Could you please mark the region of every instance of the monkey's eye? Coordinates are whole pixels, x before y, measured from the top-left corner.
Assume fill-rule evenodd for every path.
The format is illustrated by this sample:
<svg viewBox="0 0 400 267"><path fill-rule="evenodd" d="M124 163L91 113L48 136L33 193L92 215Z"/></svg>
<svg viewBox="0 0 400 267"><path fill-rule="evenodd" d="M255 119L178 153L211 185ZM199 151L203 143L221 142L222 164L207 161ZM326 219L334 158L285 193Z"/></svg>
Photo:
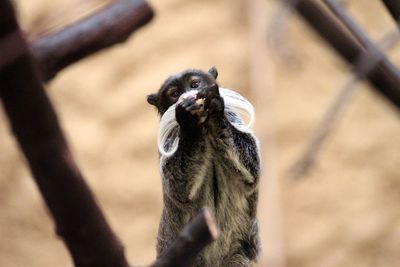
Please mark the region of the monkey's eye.
<svg viewBox="0 0 400 267"><path fill-rule="evenodd" d="M198 88L200 85L200 81L198 80L193 80L192 82L191 80L190 87L191 88Z"/></svg>
<svg viewBox="0 0 400 267"><path fill-rule="evenodd" d="M177 89L173 89L169 91L169 95L174 98L177 98L179 95L179 91Z"/></svg>

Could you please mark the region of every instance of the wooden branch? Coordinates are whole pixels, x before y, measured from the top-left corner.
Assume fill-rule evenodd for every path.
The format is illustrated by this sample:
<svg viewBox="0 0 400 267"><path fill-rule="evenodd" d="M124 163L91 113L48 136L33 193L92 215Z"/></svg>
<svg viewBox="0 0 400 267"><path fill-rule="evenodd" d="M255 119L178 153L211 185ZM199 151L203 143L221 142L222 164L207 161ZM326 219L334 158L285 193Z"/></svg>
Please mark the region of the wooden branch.
<svg viewBox="0 0 400 267"><path fill-rule="evenodd" d="M43 79L47 81L54 77L60 70L81 59L102 49L126 40L130 35L133 32L150 21L154 14L152 9L146 1L142 0L117 0L94 14L59 31L48 34L33 41L31 45L31 50L39 65Z"/></svg>
<svg viewBox="0 0 400 267"><path fill-rule="evenodd" d="M61 129L54 109L42 86L38 74L35 70L27 45L21 37L16 45L25 52L8 65L0 69L0 94L6 114L15 136L28 162L34 179L55 222L57 234L62 238L70 252L76 267L96 267L100 266L129 267L124 255L123 247L112 231L75 163ZM12 33L19 31L12 6L9 0L0 0L0 40Z"/></svg>
<svg viewBox="0 0 400 267"><path fill-rule="evenodd" d="M398 0L382 0L382 1L399 27L400 27L400 1Z"/></svg>
<svg viewBox="0 0 400 267"><path fill-rule="evenodd" d="M359 58L365 58L369 61L374 61L371 59L374 55L370 55L334 20L331 15L326 12L317 2L306 0L285 0L286 3L291 5L316 32L346 61L354 66L357 62ZM400 110L400 79L395 72L380 61L366 74L366 78L376 91L382 95Z"/></svg>
<svg viewBox="0 0 400 267"><path fill-rule="evenodd" d="M371 51L375 51L380 50L376 48L376 47L370 39L363 31L359 25L354 21L353 20L337 1L333 0L323 0L323 1L331 11L341 22L353 35L360 43L362 46ZM383 58L385 56L381 53L380 53Z"/></svg>
<svg viewBox="0 0 400 267"><path fill-rule="evenodd" d="M117 267L128 267L121 244L108 225L90 190L84 180L70 152L53 107L42 86L27 44L20 33L12 6L9 0L0 0L0 53L13 53L4 60L0 60L0 96L14 134L28 162L35 181L55 221L57 234L63 239L72 256L75 266L80 267L110 266ZM192 222L185 227L171 246L152 266L157 267L189 267L203 248L218 237L218 230L209 212L205 208ZM89 44L85 43L76 50L67 45L66 54L62 53L58 54L59 58L77 58L86 56L84 47ZM43 48L42 63L51 59L51 49L55 49L57 45ZM48 70L58 70L59 65L51 65ZM42 43L48 45L53 42L46 41ZM66 38L68 42L80 35L76 35L73 39ZM54 45L59 39L55 38ZM78 51L76 55L71 52ZM60 38L64 33L60 33Z"/></svg>
<svg viewBox="0 0 400 267"><path fill-rule="evenodd" d="M306 174L313 165L324 143L334 129L336 125L355 92L357 88L356 85L374 66L380 60L380 54L376 53L372 53L375 55L374 61L367 62L362 57L357 65L356 65L358 76L351 75L345 82L340 90L335 91L335 94L317 126L303 152L296 162L290 167L289 172L294 178L298 178ZM399 34L396 28L386 34L378 43L379 51L385 52L396 45L399 39Z"/></svg>
<svg viewBox="0 0 400 267"><path fill-rule="evenodd" d="M190 223L185 226L175 241L165 253L159 257L155 263L150 267L190 267L202 249L218 237L218 229L212 217L207 209L203 209Z"/></svg>
<svg viewBox="0 0 400 267"><path fill-rule="evenodd" d="M380 62L386 69L390 69L391 73L396 76L397 79L400 80L400 73L398 70L387 58L373 42L369 38L363 31L357 23L351 19L351 17L345 11L337 1L333 0L323 0L328 7L353 35L360 43L363 47L367 49L369 53L373 58L369 59L368 58L365 60L370 60L374 62L374 65ZM365 79L365 75L369 72L361 71L356 71L356 73L360 78ZM370 66L368 71L372 70L373 66Z"/></svg>
<svg viewBox="0 0 400 267"><path fill-rule="evenodd" d="M323 145L326 140L335 127L340 117L344 112L345 107L348 105L357 88L356 85L358 83L359 79L353 76L347 80L340 90L336 92L335 96L331 100L328 107L325 111L317 126L298 160L290 167L289 174L294 178L299 178L308 173L314 164L318 154L322 148Z"/></svg>
<svg viewBox="0 0 400 267"><path fill-rule="evenodd" d="M21 45L22 42L24 42L19 31L15 31L10 33L9 33L4 37L0 40L0 49L1 53L0 62L0 70L8 65L25 54L27 53L27 51L26 46Z"/></svg>

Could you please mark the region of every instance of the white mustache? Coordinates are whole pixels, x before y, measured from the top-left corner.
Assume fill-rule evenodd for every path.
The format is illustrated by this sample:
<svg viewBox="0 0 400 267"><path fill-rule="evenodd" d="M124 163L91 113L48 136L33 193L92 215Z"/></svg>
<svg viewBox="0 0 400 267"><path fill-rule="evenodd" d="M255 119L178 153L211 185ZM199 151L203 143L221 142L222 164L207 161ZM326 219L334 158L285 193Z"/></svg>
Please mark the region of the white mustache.
<svg viewBox="0 0 400 267"><path fill-rule="evenodd" d="M252 129L255 119L255 112L252 104L240 94L232 90L224 88L219 88L220 93L224 101L225 107L225 115L229 122L237 129L243 132L252 133ZM168 157L172 156L177 150L179 142L179 133L180 127L175 118L175 110L176 104L172 104L169 109L161 116L157 143L159 152L161 156ZM245 125L244 121L248 121Z"/></svg>

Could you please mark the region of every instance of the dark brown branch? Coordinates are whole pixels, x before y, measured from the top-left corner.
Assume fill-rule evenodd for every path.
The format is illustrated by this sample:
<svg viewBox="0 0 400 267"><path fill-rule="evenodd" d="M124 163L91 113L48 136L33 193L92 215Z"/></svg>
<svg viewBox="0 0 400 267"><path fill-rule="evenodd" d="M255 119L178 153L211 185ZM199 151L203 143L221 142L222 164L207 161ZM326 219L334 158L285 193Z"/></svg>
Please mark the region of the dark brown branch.
<svg viewBox="0 0 400 267"><path fill-rule="evenodd" d="M316 32L340 55L349 63L355 66L360 58L366 58L366 61L373 61L373 55L370 55L336 22L332 16L325 11L319 4L313 1L305 0L286 0L284 1L292 6ZM395 71L384 64L383 64L381 60L366 74L366 77L375 90L381 94L399 109L400 109L400 80ZM371 56L371 60L367 59Z"/></svg>
<svg viewBox="0 0 400 267"><path fill-rule="evenodd" d="M290 168L290 174L295 178L300 177L307 173L314 163L320 150L321 150L324 143L334 129L340 117L343 113L345 108L350 101L357 88L356 85L362 77L363 78L380 59L381 55L377 53L371 53L376 56L373 61L366 62L362 57L356 65L358 76L351 75L351 77L347 79L344 85L341 89L335 92L335 96L326 110L322 118L314 131L312 136L300 157ZM399 36L397 29L396 29L389 32L379 41L378 46L384 53L391 48L397 43Z"/></svg>
<svg viewBox="0 0 400 267"><path fill-rule="evenodd" d="M124 255L123 247L110 228L72 157L61 129L55 112L43 88L28 51L27 45L21 37L17 47L25 51L25 53L0 70L0 94L4 108L15 136L28 162L35 181L55 222L57 233L64 241L72 256L75 266L82 267L96 267L100 266L129 267ZM16 22L13 9L9 0L0 0L0 40L19 30Z"/></svg>
<svg viewBox="0 0 400 267"><path fill-rule="evenodd" d="M323 1L342 23L353 35L361 44L363 46L369 50L374 51L372 50L377 50L375 46L370 40L360 27L348 14L337 1L333 0L323 0Z"/></svg>
<svg viewBox="0 0 400 267"><path fill-rule="evenodd" d="M213 241L218 237L218 231L215 223L207 209L203 209L201 213L194 218L190 223L186 225L169 249L162 255L159 258L151 267L191 267L197 255L204 247Z"/></svg>
<svg viewBox="0 0 400 267"><path fill-rule="evenodd" d="M27 51L26 46L20 45L23 40L21 35L19 31L15 31L8 34L0 40L0 49L1 53L0 62L0 70L17 59L24 55Z"/></svg>
<svg viewBox="0 0 400 267"><path fill-rule="evenodd" d="M393 18L396 22L399 27L400 27L400 1L398 0L382 0L384 4L389 11Z"/></svg>
<svg viewBox="0 0 400 267"><path fill-rule="evenodd" d="M400 79L400 74L398 70L387 58L375 45L363 31L356 22L352 20L350 16L345 11L337 1L333 0L324 0L325 3L329 8L343 24L353 35L360 43L362 46L368 50L369 54L374 57L366 60L370 60L374 62L374 65L379 62L387 69L388 69L394 74L399 81ZM363 80L365 75L369 72L356 71L356 72ZM368 68L372 69L373 65Z"/></svg>
<svg viewBox="0 0 400 267"><path fill-rule="evenodd" d="M126 40L132 32L149 22L153 16L153 11L146 1L140 0L118 0L94 14L59 31L51 33L32 42L31 47L32 52L38 63L44 80L49 80L55 76L60 70L73 63L81 59L102 49Z"/></svg>

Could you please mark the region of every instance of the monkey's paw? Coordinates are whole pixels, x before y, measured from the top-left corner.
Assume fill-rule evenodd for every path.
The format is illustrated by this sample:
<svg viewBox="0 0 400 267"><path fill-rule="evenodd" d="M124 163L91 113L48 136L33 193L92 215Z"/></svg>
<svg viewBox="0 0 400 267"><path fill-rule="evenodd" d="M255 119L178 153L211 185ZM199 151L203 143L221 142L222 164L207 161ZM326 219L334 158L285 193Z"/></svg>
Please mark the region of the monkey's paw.
<svg viewBox="0 0 400 267"><path fill-rule="evenodd" d="M223 115L225 106L224 103L223 99L220 94L218 85L215 83L212 87L205 89L201 92L197 96L205 99L204 103L204 107L205 111L207 111L209 115L215 115L220 116L218 115Z"/></svg>
<svg viewBox="0 0 400 267"><path fill-rule="evenodd" d="M191 91L182 95L179 99L176 106L176 118L181 127L197 127L206 121L208 113L204 108L204 99L201 98L197 99L197 94Z"/></svg>

